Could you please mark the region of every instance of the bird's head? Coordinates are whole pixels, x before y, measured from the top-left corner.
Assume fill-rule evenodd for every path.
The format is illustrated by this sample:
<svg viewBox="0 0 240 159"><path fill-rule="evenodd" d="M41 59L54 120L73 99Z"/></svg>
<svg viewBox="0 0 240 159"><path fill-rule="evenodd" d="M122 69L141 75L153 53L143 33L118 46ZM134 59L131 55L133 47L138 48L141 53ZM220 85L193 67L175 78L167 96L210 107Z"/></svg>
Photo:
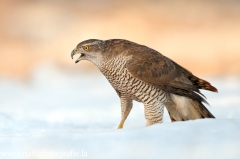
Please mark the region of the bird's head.
<svg viewBox="0 0 240 159"><path fill-rule="evenodd" d="M80 54L79 58L74 62L77 63L82 60L87 60L93 62L95 64L97 64L101 59L102 61L102 51L104 47L104 41L95 39L91 39L82 42L78 44L76 48L72 51L71 55L72 59L75 54Z"/></svg>

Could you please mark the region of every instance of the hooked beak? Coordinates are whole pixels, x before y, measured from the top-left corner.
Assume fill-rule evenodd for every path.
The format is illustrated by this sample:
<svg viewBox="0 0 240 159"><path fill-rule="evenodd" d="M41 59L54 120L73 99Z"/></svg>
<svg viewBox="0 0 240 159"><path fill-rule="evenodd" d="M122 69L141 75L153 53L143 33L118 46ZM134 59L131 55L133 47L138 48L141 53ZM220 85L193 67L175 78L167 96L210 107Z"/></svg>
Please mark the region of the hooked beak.
<svg viewBox="0 0 240 159"><path fill-rule="evenodd" d="M83 53L80 53L80 56L75 62L76 63L78 63L81 59L81 58L85 56ZM76 54L79 54L79 53L77 53L74 49L71 53L71 57L73 60L73 56Z"/></svg>
<svg viewBox="0 0 240 159"><path fill-rule="evenodd" d="M73 57L76 53L74 49L71 53L71 57L73 60Z"/></svg>

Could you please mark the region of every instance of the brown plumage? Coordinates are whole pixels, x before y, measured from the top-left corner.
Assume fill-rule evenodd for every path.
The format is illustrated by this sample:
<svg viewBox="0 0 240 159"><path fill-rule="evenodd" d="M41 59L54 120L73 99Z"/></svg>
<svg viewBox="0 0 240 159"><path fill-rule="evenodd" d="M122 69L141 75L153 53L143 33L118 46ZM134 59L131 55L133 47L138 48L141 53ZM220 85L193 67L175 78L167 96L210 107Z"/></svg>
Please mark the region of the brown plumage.
<svg viewBox="0 0 240 159"><path fill-rule="evenodd" d="M93 40L82 41L72 53L72 57L77 53L81 54L81 55L76 62L78 62L85 59L93 62L106 77L115 89L121 99L122 113L122 120L119 126L121 128L132 107L131 100L136 100L144 103L145 109L145 116L147 120L147 125L151 125L157 123L162 122L162 115L163 111L162 105L165 105L172 121L182 121L201 118L215 118L202 103L207 103L199 89L203 89L215 92L218 90L208 82L195 76L189 71L163 55L160 53L148 47L125 40L115 39L105 41L92 39ZM160 109L159 113L153 113L159 110ZM88 50L85 49L86 45ZM154 95L158 92L157 96Z"/></svg>

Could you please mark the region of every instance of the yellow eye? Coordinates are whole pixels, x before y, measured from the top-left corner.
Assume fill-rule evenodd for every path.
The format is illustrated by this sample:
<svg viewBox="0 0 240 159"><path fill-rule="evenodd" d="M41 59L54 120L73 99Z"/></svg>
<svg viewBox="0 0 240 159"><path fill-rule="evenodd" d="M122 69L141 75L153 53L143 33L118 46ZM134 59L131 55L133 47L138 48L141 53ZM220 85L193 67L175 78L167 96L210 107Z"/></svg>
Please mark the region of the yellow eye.
<svg viewBox="0 0 240 159"><path fill-rule="evenodd" d="M86 52L89 48L88 46L84 46L83 48Z"/></svg>

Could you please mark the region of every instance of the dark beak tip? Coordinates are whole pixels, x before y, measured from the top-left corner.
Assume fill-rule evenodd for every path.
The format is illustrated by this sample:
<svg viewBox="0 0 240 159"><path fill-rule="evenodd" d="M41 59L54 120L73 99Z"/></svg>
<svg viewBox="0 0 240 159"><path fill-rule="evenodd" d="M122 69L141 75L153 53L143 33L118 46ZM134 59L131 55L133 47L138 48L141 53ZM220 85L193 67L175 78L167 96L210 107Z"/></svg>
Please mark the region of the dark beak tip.
<svg viewBox="0 0 240 159"><path fill-rule="evenodd" d="M74 49L71 53L71 58L73 59L74 54L75 56L75 52Z"/></svg>

